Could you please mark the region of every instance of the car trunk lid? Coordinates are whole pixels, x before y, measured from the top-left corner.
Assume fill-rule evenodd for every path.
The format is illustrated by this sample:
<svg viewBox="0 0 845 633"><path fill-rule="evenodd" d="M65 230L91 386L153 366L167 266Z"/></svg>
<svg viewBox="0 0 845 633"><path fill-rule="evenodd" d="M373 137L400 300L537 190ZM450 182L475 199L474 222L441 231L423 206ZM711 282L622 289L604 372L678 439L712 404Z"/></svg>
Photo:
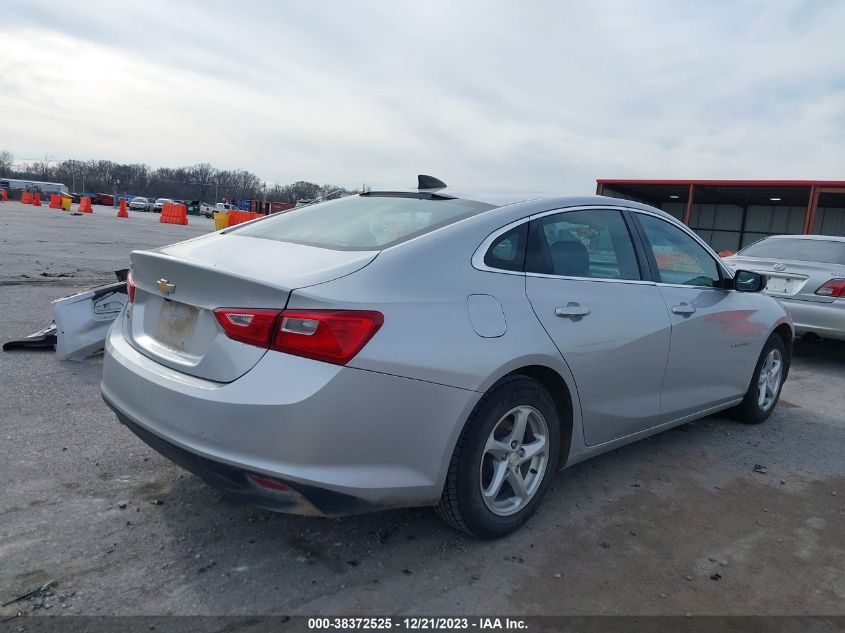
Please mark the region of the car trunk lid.
<svg viewBox="0 0 845 633"><path fill-rule="evenodd" d="M725 260L733 270L743 269L761 273L767 276L769 280L765 292L775 297L827 303L834 301L835 297L814 294L817 290L831 279L845 277L845 266L835 264L750 257L734 256Z"/></svg>
<svg viewBox="0 0 845 633"><path fill-rule="evenodd" d="M266 353L265 349L233 340L227 337L216 320L213 310L222 307L283 309L292 290L328 281L355 272L372 261L378 253L371 251L339 251L238 235L217 233L153 251L135 251L131 256L135 298L128 311L127 339L138 351L168 367L196 376L220 382L231 382L250 370Z"/></svg>

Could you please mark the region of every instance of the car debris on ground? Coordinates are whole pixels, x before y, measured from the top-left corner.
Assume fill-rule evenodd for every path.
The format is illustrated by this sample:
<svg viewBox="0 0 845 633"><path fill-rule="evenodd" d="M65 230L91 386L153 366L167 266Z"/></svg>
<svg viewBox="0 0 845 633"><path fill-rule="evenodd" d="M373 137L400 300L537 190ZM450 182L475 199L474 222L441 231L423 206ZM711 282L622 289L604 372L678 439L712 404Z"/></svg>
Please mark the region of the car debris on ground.
<svg viewBox="0 0 845 633"><path fill-rule="evenodd" d="M0 607L5 607L15 603L36 598L50 593L52 586L56 584L57 580L52 580L39 587L26 593L17 596L8 601L4 602Z"/></svg>
<svg viewBox="0 0 845 633"><path fill-rule="evenodd" d="M55 349L58 358L79 362L103 349L108 329L123 309L128 300L126 279L128 268L115 271L117 282L94 287L88 290L52 302L53 320L48 326L22 339L12 340L3 344L3 351L26 349Z"/></svg>

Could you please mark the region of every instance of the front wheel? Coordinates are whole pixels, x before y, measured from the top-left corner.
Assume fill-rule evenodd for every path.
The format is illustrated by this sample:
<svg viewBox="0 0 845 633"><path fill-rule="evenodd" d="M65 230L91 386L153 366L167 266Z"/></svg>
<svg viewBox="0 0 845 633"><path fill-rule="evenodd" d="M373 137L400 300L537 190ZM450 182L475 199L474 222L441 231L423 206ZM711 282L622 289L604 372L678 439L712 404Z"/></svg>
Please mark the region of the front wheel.
<svg viewBox="0 0 845 633"><path fill-rule="evenodd" d="M784 341L779 335L773 334L766 343L758 361L749 387L741 404L732 409L730 413L737 420L752 424L760 423L766 420L774 410L779 399L784 379L787 372L787 357Z"/></svg>
<svg viewBox="0 0 845 633"><path fill-rule="evenodd" d="M559 461L561 438L559 414L552 398L543 386L535 380L524 376L511 376L502 380L483 396L471 414L460 436L451 460L446 481L437 512L444 520L457 529L477 538L492 539L504 536L518 529L536 510L543 498Z"/></svg>

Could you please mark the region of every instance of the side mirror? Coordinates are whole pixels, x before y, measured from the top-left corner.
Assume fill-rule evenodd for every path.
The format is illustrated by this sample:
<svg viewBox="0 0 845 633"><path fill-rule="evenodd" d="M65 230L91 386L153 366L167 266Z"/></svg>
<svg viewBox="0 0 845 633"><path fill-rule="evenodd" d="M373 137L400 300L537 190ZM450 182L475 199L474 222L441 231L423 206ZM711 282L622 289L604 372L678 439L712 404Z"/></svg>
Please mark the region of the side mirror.
<svg viewBox="0 0 845 633"><path fill-rule="evenodd" d="M768 280L766 276L755 272L743 270L737 270L734 279L734 289L741 292L759 292L765 289Z"/></svg>

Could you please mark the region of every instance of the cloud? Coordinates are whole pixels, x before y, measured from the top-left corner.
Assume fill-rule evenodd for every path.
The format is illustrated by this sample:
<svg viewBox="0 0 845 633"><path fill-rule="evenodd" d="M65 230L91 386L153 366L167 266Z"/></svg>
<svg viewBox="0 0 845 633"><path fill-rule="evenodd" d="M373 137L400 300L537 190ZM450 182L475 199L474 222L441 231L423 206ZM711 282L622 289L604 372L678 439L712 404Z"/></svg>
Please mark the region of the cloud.
<svg viewBox="0 0 845 633"><path fill-rule="evenodd" d="M838 27L845 22L845 4L837 2L729 2L697 3L614 1L588 3L476 1L461 2L171 3L158 1L130 4L21 2L9 9L0 48L4 66L0 87L0 138L18 157L103 158L158 166L210 162L220 167L250 169L272 183L305 179L346 184L411 184L416 172L432 173L453 184L540 189L560 193L591 192L596 177L842 178L845 150L845 58Z"/></svg>

